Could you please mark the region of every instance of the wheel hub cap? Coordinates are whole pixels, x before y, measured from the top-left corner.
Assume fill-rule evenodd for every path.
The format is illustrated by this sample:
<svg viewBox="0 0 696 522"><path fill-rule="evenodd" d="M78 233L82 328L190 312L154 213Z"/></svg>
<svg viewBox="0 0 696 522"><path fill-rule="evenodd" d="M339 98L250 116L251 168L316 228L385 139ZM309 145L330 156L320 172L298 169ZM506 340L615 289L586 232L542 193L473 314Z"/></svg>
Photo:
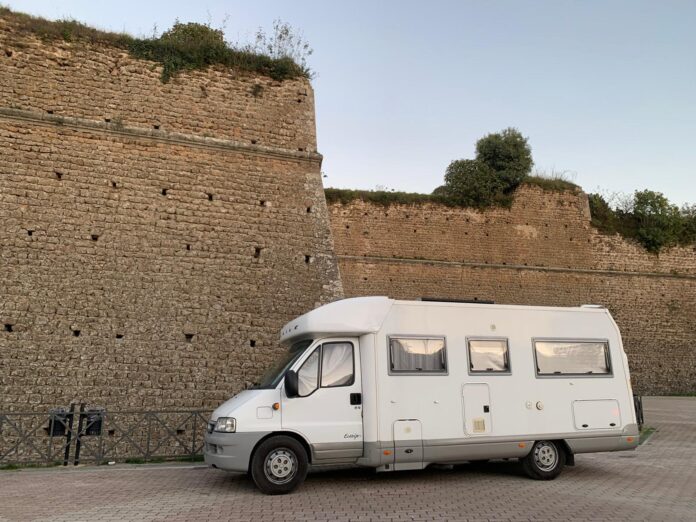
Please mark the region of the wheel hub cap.
<svg viewBox="0 0 696 522"><path fill-rule="evenodd" d="M272 482L278 484L288 483L294 477L297 467L296 458L293 452L284 448L280 448L271 452L267 457L265 463L265 473L267 478Z"/></svg>
<svg viewBox="0 0 696 522"><path fill-rule="evenodd" d="M555 467L557 460L557 453L555 447L547 443L543 443L536 446L534 456L535 462L540 469L547 471L552 469Z"/></svg>

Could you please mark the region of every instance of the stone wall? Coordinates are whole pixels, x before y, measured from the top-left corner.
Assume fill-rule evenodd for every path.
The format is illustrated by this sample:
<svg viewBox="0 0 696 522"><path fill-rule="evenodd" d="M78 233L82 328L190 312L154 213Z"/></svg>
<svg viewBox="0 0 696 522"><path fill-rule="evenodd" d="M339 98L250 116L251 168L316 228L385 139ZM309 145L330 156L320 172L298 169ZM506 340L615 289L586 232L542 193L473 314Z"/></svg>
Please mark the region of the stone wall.
<svg viewBox="0 0 696 522"><path fill-rule="evenodd" d="M602 236L591 226L587 196L582 193L546 192L534 186L522 186L511 208L479 211L430 204L382 206L357 200L347 205L332 203L329 208L335 245L346 295L384 295L405 299L425 297L489 300L501 303L572 306L589 303L606 305L621 328L636 391L643 393L694 393L696 389L696 248L674 248L658 255L649 254L641 247L616 236Z"/></svg>
<svg viewBox="0 0 696 522"><path fill-rule="evenodd" d="M0 411L43 411L75 401L116 409L212 408L254 380L277 355L279 329L289 319L342 295L320 176L321 155L317 155L312 88L307 80L278 81L223 69L185 73L162 85L159 65L132 59L115 48L61 42L49 43L13 32L11 21L0 18L0 347Z"/></svg>

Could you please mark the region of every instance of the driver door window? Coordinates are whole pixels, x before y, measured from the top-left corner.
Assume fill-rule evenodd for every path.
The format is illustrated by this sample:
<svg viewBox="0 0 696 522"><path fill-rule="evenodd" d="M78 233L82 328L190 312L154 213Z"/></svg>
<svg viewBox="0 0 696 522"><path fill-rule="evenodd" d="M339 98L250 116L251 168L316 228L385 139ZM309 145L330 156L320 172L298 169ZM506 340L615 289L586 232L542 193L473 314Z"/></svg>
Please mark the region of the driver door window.
<svg viewBox="0 0 696 522"><path fill-rule="evenodd" d="M299 396L304 397L310 395L317 389L319 380L319 372L320 348L318 347L313 352L305 361L297 373L298 377L298 388Z"/></svg>

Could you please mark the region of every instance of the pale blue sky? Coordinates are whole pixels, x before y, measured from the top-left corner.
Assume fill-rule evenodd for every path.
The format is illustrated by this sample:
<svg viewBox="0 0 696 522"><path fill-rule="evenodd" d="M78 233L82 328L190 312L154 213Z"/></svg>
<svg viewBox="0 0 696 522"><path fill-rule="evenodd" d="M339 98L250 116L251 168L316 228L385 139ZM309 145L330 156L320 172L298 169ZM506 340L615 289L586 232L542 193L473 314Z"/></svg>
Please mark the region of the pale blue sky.
<svg viewBox="0 0 696 522"><path fill-rule="evenodd" d="M208 22L218 27L228 15L226 33L229 40L251 38L259 25L268 29L277 17L300 29L315 50L308 63L314 68L319 150L324 156L325 185L371 189L378 185L408 191L429 192L441 183L444 171L450 160L473 156L475 141L483 135L513 125L529 137L537 169L575 172L574 180L586 190L624 191L647 188L663 192L677 204L696 200L696 2L667 0L583 1L554 0L464 1L415 1L227 0L111 1L75 0L0 0L11 8L50 18L72 17L91 25L138 34L150 34L155 23L161 32L176 20Z"/></svg>

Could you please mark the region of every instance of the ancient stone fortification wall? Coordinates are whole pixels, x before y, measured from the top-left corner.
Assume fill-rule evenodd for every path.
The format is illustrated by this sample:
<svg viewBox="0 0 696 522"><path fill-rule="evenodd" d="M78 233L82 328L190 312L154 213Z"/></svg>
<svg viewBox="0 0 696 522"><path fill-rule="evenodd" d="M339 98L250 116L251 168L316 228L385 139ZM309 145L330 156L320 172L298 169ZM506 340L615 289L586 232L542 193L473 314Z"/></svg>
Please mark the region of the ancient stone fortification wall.
<svg viewBox="0 0 696 522"><path fill-rule="evenodd" d="M225 70L185 73L164 85L157 64L134 60L118 50L59 42L50 44L26 36L18 39L7 22L0 19L0 348L0 410L42 410L76 401L111 408L153 409L215 406L253 380L278 355L278 331L287 320L342 294L332 245L316 147L312 88L305 79L280 82Z"/></svg>
<svg viewBox="0 0 696 522"><path fill-rule="evenodd" d="M407 299L431 297L488 300L505 303L572 306L587 303L602 304L610 309L622 331L636 390L643 393L679 393L696 391L696 250L692 248L675 248L656 256L618 237L601 236L591 225L586 194L546 192L529 185L520 189L511 209L492 209L484 212L436 205L393 205L388 207L357 201L344 205L337 203L330 205L331 224L344 287L347 295L383 295Z"/></svg>

